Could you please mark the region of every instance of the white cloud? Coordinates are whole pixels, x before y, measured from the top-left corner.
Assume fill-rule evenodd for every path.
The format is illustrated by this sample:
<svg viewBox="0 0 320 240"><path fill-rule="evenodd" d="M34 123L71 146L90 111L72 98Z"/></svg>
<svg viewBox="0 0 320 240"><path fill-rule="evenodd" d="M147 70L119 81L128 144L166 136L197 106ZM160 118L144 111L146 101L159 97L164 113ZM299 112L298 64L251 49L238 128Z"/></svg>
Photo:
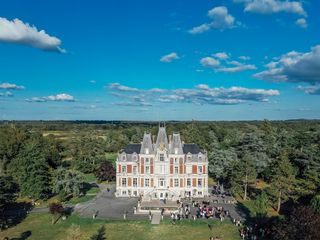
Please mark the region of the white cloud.
<svg viewBox="0 0 320 240"><path fill-rule="evenodd" d="M12 92L8 91L4 92L0 92L0 96L11 97L15 96L14 95Z"/></svg>
<svg viewBox="0 0 320 240"><path fill-rule="evenodd" d="M189 33L194 34L199 34L207 31L211 29L222 29L233 28L235 25L235 19L232 15L228 13L228 9L227 8L223 6L219 6L212 9L208 11L208 17L212 18L211 22L202 24L193 28L189 30Z"/></svg>
<svg viewBox="0 0 320 240"><path fill-rule="evenodd" d="M62 41L56 37L48 35L44 30L39 30L34 26L29 25L28 23L25 23L18 19L15 19L11 21L5 18L0 17L0 41L5 42L27 45L32 47L50 51L54 51L62 53L66 51L60 47Z"/></svg>
<svg viewBox="0 0 320 240"><path fill-rule="evenodd" d="M246 61L251 59L251 57L247 56L239 56L238 58L241 60Z"/></svg>
<svg viewBox="0 0 320 240"><path fill-rule="evenodd" d="M316 85L308 86L298 86L297 89L302 91L308 94L313 95L320 95L320 84Z"/></svg>
<svg viewBox="0 0 320 240"><path fill-rule="evenodd" d="M174 60L179 59L179 55L178 57L177 53L173 52L171 53L161 57L160 60L161 62L165 62L169 63L167 62L172 62Z"/></svg>
<svg viewBox="0 0 320 240"><path fill-rule="evenodd" d="M234 67L224 67L217 70L221 72L232 73L239 72L247 70L255 70L256 68L256 66L251 64L241 64L241 65Z"/></svg>
<svg viewBox="0 0 320 240"><path fill-rule="evenodd" d="M91 84L95 84L97 82L95 80L91 80L89 81Z"/></svg>
<svg viewBox="0 0 320 240"><path fill-rule="evenodd" d="M205 23L198 26L194 27L188 31L190 32L188 33L195 34L199 34L207 31L210 30L210 24Z"/></svg>
<svg viewBox="0 0 320 240"><path fill-rule="evenodd" d="M111 89L127 92L125 91L140 91L136 88L133 88L122 85L118 83L112 83L107 86Z"/></svg>
<svg viewBox="0 0 320 240"><path fill-rule="evenodd" d="M60 93L62 94L53 95L42 97L34 97L30 99L26 99L26 101L31 102L42 102L53 101L57 101L74 102L75 100L75 98L74 97L70 95L65 93Z"/></svg>
<svg viewBox="0 0 320 240"><path fill-rule="evenodd" d="M24 88L24 86L19 86L15 84L7 83L1 83L0 85L0 89L6 89L19 90L23 90ZM0 30L1 32L1 28Z"/></svg>
<svg viewBox="0 0 320 240"><path fill-rule="evenodd" d="M258 79L270 81L281 82L292 82L296 83L299 82L303 82L308 83L313 85L320 84L320 45L311 48L311 52L301 53L294 51L289 52L277 58L273 61L266 65L267 69L261 72L254 74L253 76Z"/></svg>
<svg viewBox="0 0 320 240"><path fill-rule="evenodd" d="M245 3L245 7L244 11L247 12L251 12L263 14L269 14L281 12L293 13L294 14L302 15L306 16L307 15L303 8L302 4L301 2L285 0L286 1L276 0L248 0L246 1L235 1L238 2L243 2Z"/></svg>
<svg viewBox="0 0 320 240"><path fill-rule="evenodd" d="M298 18L300 19L297 19L295 23L296 23L296 25L300 26L302 28L307 28L308 25L306 19L302 18Z"/></svg>
<svg viewBox="0 0 320 240"><path fill-rule="evenodd" d="M214 57L224 60L229 58L229 57L228 53L224 52L220 52L213 54Z"/></svg>
<svg viewBox="0 0 320 240"><path fill-rule="evenodd" d="M219 60L217 60L211 57L205 57L201 59L200 62L202 65L202 66L206 67L215 68L219 66L220 64Z"/></svg>
<svg viewBox="0 0 320 240"><path fill-rule="evenodd" d="M256 66L252 64L241 63L241 62L233 60L229 61L225 60L230 56L223 54L225 53L218 53L213 55L215 56L222 60L222 63L214 58L210 57L206 57L201 59L200 62L204 68L205 67L210 68L217 72L233 73L238 72L249 70L255 70Z"/></svg>
<svg viewBox="0 0 320 240"><path fill-rule="evenodd" d="M280 93L278 90L252 89L241 87L234 87L226 88L222 87L218 88L212 88L205 84L199 84L194 88L188 89L184 88L172 89L162 89L156 92L151 89L147 90L140 89L136 92L123 92L120 94L112 94L120 99L120 102L116 102L115 105L128 106L148 106L153 104L151 103L172 103L177 102L199 104L211 104L216 105L227 104L227 105L244 103L248 101L263 102L267 102L270 97L278 96Z"/></svg>

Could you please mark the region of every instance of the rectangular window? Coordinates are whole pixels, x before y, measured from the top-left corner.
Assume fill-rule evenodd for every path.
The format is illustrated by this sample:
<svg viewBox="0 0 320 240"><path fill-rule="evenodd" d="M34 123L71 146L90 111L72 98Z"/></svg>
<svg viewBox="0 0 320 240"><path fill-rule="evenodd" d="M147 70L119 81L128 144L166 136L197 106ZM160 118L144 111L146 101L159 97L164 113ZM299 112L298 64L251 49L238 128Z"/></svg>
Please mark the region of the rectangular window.
<svg viewBox="0 0 320 240"><path fill-rule="evenodd" d="M191 174L192 172L192 166L191 165L187 165L186 170L187 174Z"/></svg>
<svg viewBox="0 0 320 240"><path fill-rule="evenodd" d="M149 158L146 158L146 163L149 163Z"/></svg>
<svg viewBox="0 0 320 240"><path fill-rule="evenodd" d="M202 166L198 166L198 173L202 173L203 171L202 170Z"/></svg>
<svg viewBox="0 0 320 240"><path fill-rule="evenodd" d="M165 179L164 178L160 178L159 181L159 185L160 187L164 187L165 185Z"/></svg>
<svg viewBox="0 0 320 240"><path fill-rule="evenodd" d="M133 178L133 187L137 187L137 178Z"/></svg>
<svg viewBox="0 0 320 240"><path fill-rule="evenodd" d="M164 154L160 154L160 161L164 161Z"/></svg>
<svg viewBox="0 0 320 240"><path fill-rule="evenodd" d="M174 185L175 187L179 187L179 179L174 179Z"/></svg>
<svg viewBox="0 0 320 240"><path fill-rule="evenodd" d="M127 179L126 178L122 178L122 187L126 187L127 183Z"/></svg>
<svg viewBox="0 0 320 240"><path fill-rule="evenodd" d="M202 192L200 191L198 191L198 195L202 195Z"/></svg>
<svg viewBox="0 0 320 240"><path fill-rule="evenodd" d="M150 168L151 167L147 166L145 168L145 173L148 174L150 173Z"/></svg>
<svg viewBox="0 0 320 240"><path fill-rule="evenodd" d="M127 192L126 191L122 191L122 195L127 195Z"/></svg>
<svg viewBox="0 0 320 240"><path fill-rule="evenodd" d="M178 158L175 158L174 161L174 163L178 163Z"/></svg>
<svg viewBox="0 0 320 240"><path fill-rule="evenodd" d="M145 179L145 187L149 187L150 186L149 181L150 183L149 179Z"/></svg>
<svg viewBox="0 0 320 240"><path fill-rule="evenodd" d="M137 174L137 166L133 166L133 174Z"/></svg>
<svg viewBox="0 0 320 240"><path fill-rule="evenodd" d="M191 187L191 179L189 177L187 180L187 187Z"/></svg>
<svg viewBox="0 0 320 240"><path fill-rule="evenodd" d="M122 166L122 172L125 173L126 173L126 166Z"/></svg>
<svg viewBox="0 0 320 240"><path fill-rule="evenodd" d="M202 179L198 179L198 187L202 187Z"/></svg>
<svg viewBox="0 0 320 240"><path fill-rule="evenodd" d="M175 174L178 174L179 172L179 167L177 166L175 166Z"/></svg>

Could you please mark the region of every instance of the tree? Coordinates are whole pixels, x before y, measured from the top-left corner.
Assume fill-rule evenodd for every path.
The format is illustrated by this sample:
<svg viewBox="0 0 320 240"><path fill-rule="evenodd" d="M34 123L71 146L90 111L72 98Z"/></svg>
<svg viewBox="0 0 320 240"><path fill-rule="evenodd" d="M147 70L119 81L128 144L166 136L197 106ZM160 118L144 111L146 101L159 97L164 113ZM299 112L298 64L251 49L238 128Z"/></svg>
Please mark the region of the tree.
<svg viewBox="0 0 320 240"><path fill-rule="evenodd" d="M95 175L99 181L111 181L115 180L116 175L116 171L114 167L111 162L107 161L103 161L103 163L102 161L97 169L96 168Z"/></svg>
<svg viewBox="0 0 320 240"><path fill-rule="evenodd" d="M254 204L254 210L256 217L265 217L267 214L267 210L269 206L269 202L267 194L263 191L257 197L254 201L253 206Z"/></svg>
<svg viewBox="0 0 320 240"><path fill-rule="evenodd" d="M231 167L233 163L237 161L237 155L233 149L232 148L227 150L221 149L214 149L209 152L208 155L209 167L208 165L210 175L216 179L219 180L225 180Z"/></svg>
<svg viewBox="0 0 320 240"><path fill-rule="evenodd" d="M99 228L97 233L90 237L90 240L106 240L105 233L105 227L103 226Z"/></svg>
<svg viewBox="0 0 320 240"><path fill-rule="evenodd" d="M18 186L10 176L0 176L0 230L6 227L9 220L8 219L5 215L4 213L6 206L14 202L15 202L17 196L18 190Z"/></svg>
<svg viewBox="0 0 320 240"><path fill-rule="evenodd" d="M46 199L49 195L51 191L50 184L51 177L49 171L49 166L47 162L43 151L42 150L42 145L38 138L33 138L32 140L27 142L24 147L10 165L12 174L17 180L19 184L22 195L30 197L34 199Z"/></svg>
<svg viewBox="0 0 320 240"><path fill-rule="evenodd" d="M244 194L243 199L246 200L247 198L248 186L250 183L254 183L256 179L256 175L255 166L252 156L247 153L246 153L241 160L238 161L234 163L232 169L230 173L229 180L231 186L231 190L235 193L242 193Z"/></svg>
<svg viewBox="0 0 320 240"><path fill-rule="evenodd" d="M319 239L320 233L320 214L315 212L312 208L305 206L298 206L293 209L288 217L284 220L274 226L271 231L272 235L269 239L282 240L310 240Z"/></svg>
<svg viewBox="0 0 320 240"><path fill-rule="evenodd" d="M18 190L18 186L11 176L0 176L0 210L2 209L8 204L15 202L15 201L17 197Z"/></svg>
<svg viewBox="0 0 320 240"><path fill-rule="evenodd" d="M286 153L282 153L280 157L274 160L271 167L271 188L275 190L276 194L277 202L277 209L276 207L277 212L279 212L281 207L282 200L286 200L289 196L292 191L293 191L295 179L294 170L290 162Z"/></svg>
<svg viewBox="0 0 320 240"><path fill-rule="evenodd" d="M79 196L82 192L84 187L84 177L82 173L78 171L74 170L68 170L64 168L60 167L54 171L53 178L53 190L55 193L59 193L64 192L62 193L66 195L65 197L67 198L71 196L75 197Z"/></svg>
<svg viewBox="0 0 320 240"><path fill-rule="evenodd" d="M49 211L52 215L52 224L55 224L58 220L63 214L64 213L64 209L61 203L51 203L49 206ZM58 216L58 218L55 217Z"/></svg>
<svg viewBox="0 0 320 240"><path fill-rule="evenodd" d="M7 172L8 168L8 166L13 159L17 156L20 150L23 146L23 142L28 138L28 133L18 128L13 125L9 125L11 126L1 127L0 130L0 174L3 174Z"/></svg>
<svg viewBox="0 0 320 240"><path fill-rule="evenodd" d="M314 196L311 201L311 205L314 210L318 213L320 213L320 194L318 194Z"/></svg>

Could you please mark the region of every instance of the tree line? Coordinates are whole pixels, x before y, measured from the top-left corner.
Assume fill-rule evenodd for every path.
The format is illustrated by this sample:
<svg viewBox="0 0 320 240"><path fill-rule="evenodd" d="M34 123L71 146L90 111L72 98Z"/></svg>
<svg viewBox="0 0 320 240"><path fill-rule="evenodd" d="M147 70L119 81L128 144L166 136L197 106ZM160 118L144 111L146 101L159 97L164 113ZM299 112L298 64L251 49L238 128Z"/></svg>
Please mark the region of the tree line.
<svg viewBox="0 0 320 240"><path fill-rule="evenodd" d="M209 175L217 182L224 185L236 196L246 199L254 199L259 213L266 211L261 206L272 206L277 212L281 212L286 203L296 203L303 199L315 199L319 199L320 173L320 121L266 121L234 122L166 122L167 133L180 132L183 141L189 143L195 143L207 151L209 163ZM114 170L112 166L114 159L107 159L106 154L111 152L115 153L131 142L141 142L144 132L149 132L153 135L157 134L158 124L153 122L15 122L11 123L3 122L0 126L0 160L1 188L11 189L12 195L6 193L7 202L2 200L2 205L14 201L14 195L26 196L36 199L45 199L54 194L60 194L62 198L67 196L80 194L83 180L83 174L94 173L100 178L112 180L114 175ZM62 184L67 179L76 179L69 189ZM63 138L49 132L58 131L65 133ZM257 179L265 184L264 188L259 188Z"/></svg>

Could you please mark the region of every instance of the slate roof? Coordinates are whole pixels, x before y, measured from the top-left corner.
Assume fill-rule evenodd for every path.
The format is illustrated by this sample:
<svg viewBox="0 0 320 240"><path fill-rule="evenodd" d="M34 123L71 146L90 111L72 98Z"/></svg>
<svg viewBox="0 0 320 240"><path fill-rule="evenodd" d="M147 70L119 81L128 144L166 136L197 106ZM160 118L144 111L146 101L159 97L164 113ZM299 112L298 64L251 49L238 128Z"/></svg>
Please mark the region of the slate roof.
<svg viewBox="0 0 320 240"><path fill-rule="evenodd" d="M140 153L141 145L142 144L128 144L124 150L122 151L128 154L136 153L138 154Z"/></svg>
<svg viewBox="0 0 320 240"><path fill-rule="evenodd" d="M165 127L159 127L159 129L156 142L155 147L155 149L158 149L161 144L163 144L165 148L169 149L168 148L168 140Z"/></svg>
<svg viewBox="0 0 320 240"><path fill-rule="evenodd" d="M200 149L196 144L183 144L183 153L185 154L189 153L193 154L197 154L202 151Z"/></svg>
<svg viewBox="0 0 320 240"><path fill-rule="evenodd" d="M150 133L145 133L143 139L141 148L139 153L145 153L145 149L148 149L150 154L153 153L153 150L152 137Z"/></svg>

